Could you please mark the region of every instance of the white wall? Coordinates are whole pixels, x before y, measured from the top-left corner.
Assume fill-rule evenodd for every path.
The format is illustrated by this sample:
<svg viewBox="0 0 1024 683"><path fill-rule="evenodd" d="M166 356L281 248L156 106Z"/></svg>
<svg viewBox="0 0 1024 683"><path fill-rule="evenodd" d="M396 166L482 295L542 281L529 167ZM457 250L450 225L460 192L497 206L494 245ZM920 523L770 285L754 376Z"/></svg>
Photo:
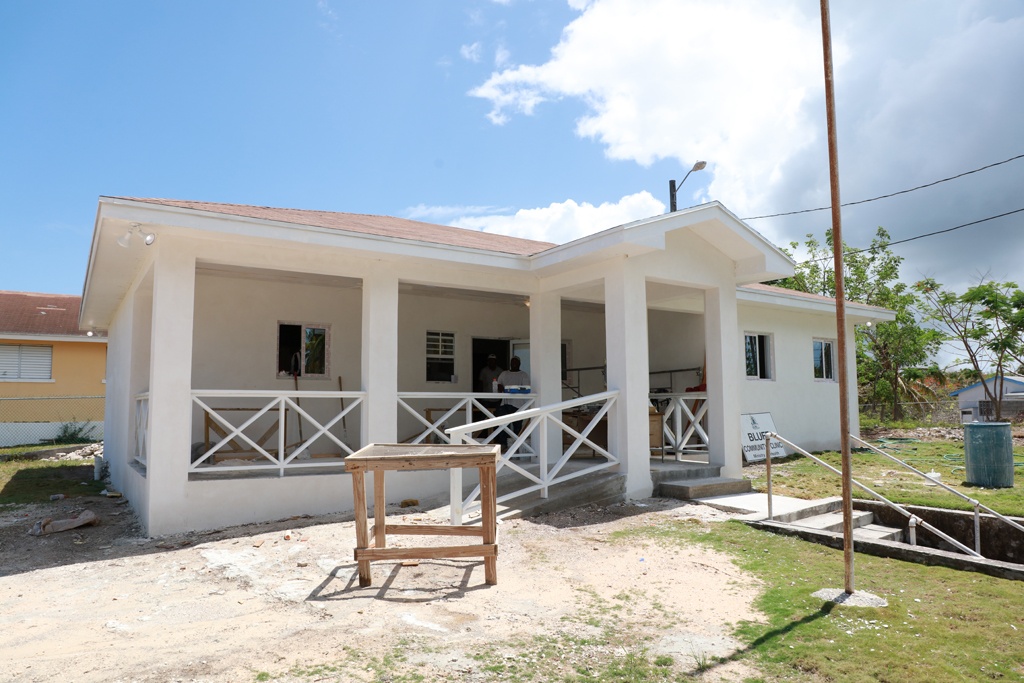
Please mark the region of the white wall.
<svg viewBox="0 0 1024 683"><path fill-rule="evenodd" d="M338 376L343 378L344 390L360 391L361 313L360 289L234 277L218 274L199 273L196 279L192 387L198 389L294 391L294 378L277 376L279 322L324 324L330 326L328 373L327 379L300 377L297 384L300 391L338 391ZM336 415L340 407L337 399L306 399L301 407L322 422ZM351 448L359 448L359 419L354 412L345 421L345 441ZM211 399L214 406L266 405L266 399ZM204 439L201 409L193 407L192 442ZM341 449L324 437L314 445L315 452L336 453ZM296 417L289 419L288 443L297 442ZM224 414L233 422L235 416ZM257 429L265 428L261 422Z"/></svg>
<svg viewBox="0 0 1024 683"><path fill-rule="evenodd" d="M690 313L650 310L648 314L650 367L652 371L688 368L702 368L705 362L704 351L704 326L703 315ZM674 373L671 377L667 374L651 375L651 390L662 388L668 389L673 388L678 392L696 385L702 381L696 372Z"/></svg>
<svg viewBox="0 0 1024 683"><path fill-rule="evenodd" d="M837 380L816 380L813 375L813 339L836 340L835 319L828 316L756 307L741 303L739 307L740 333L771 333L774 364L773 380L746 379L744 357L737 358L741 375L741 413L771 413L776 428L782 436L810 451L840 448L839 417L839 385ZM855 399L851 405L851 431L857 433L857 405ZM851 387L856 387L856 374L850 373Z"/></svg>
<svg viewBox="0 0 1024 683"><path fill-rule="evenodd" d="M571 303L562 307L562 339L571 343L571 357L568 364L572 367L589 367L604 366L606 362L605 318L603 309L585 310L575 307ZM604 373L598 369L579 373L579 392L585 396L606 391L606 379ZM563 399L573 398L568 391L563 391ZM577 381L574 373L570 373L569 381L573 382Z"/></svg>

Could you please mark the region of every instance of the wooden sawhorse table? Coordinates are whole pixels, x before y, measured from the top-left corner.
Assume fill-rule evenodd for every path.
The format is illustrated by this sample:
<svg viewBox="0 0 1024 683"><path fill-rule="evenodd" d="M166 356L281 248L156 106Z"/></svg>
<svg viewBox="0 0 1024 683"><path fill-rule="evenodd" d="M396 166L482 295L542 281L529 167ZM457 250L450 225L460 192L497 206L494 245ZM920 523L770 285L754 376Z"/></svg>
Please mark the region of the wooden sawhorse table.
<svg viewBox="0 0 1024 683"><path fill-rule="evenodd" d="M352 476L356 534L354 557L358 564L359 583L362 588L372 584L370 562L374 560L393 560L484 557L486 584L497 584L496 501L496 467L500 452L500 446L452 445L370 444L345 459L345 468ZM385 472L444 469L452 468L478 468L480 483L481 525L429 525L385 524ZM481 537L483 544L433 547L386 548L386 534L474 536ZM371 530L368 526L365 480L366 472L374 473L374 524ZM371 532L374 538L374 547L370 547Z"/></svg>

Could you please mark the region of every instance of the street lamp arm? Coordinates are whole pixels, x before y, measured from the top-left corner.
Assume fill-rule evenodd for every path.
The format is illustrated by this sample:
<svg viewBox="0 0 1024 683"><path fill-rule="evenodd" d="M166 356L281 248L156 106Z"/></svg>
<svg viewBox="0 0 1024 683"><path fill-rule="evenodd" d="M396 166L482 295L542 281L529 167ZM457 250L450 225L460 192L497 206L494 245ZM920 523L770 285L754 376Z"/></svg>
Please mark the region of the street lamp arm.
<svg viewBox="0 0 1024 683"><path fill-rule="evenodd" d="M670 204L670 212L675 212L677 209L677 192L692 172L703 170L706 166L706 161L697 161L687 173L682 180L677 183L674 179L669 181Z"/></svg>

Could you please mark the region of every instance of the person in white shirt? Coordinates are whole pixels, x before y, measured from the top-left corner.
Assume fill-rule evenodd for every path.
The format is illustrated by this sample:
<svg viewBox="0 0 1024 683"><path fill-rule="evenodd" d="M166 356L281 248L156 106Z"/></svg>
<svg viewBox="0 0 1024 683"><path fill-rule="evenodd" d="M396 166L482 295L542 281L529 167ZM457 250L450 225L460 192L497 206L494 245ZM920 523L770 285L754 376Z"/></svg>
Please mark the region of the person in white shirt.
<svg viewBox="0 0 1024 683"><path fill-rule="evenodd" d="M528 373L520 369L521 363L519 357L513 356L510 360L510 369L502 372L497 378L499 392L504 392L506 387L519 386L529 386L530 382ZM496 416L508 415L518 411L521 406L526 403L526 399L514 399L509 394L502 402L495 412ZM507 448L508 433L502 430L495 439L495 443L501 445L503 451ZM510 423L509 427L513 432L518 433L522 425L521 421Z"/></svg>

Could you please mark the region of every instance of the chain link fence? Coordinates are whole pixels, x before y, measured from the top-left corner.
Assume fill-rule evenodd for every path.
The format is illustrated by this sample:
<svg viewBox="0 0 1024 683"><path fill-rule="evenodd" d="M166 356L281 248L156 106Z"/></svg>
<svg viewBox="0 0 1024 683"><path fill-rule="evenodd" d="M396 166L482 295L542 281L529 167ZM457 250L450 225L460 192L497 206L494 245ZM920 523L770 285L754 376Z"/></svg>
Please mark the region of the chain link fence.
<svg viewBox="0 0 1024 683"><path fill-rule="evenodd" d="M903 419L934 425L960 424L961 420L960 410L957 400L950 401L930 402L902 402L898 404ZM893 416L893 405L889 403L872 404L868 403L860 403L860 414L881 420L891 420Z"/></svg>
<svg viewBox="0 0 1024 683"><path fill-rule="evenodd" d="M103 440L105 396L55 396L50 397L0 397L0 448L33 445L83 443Z"/></svg>

